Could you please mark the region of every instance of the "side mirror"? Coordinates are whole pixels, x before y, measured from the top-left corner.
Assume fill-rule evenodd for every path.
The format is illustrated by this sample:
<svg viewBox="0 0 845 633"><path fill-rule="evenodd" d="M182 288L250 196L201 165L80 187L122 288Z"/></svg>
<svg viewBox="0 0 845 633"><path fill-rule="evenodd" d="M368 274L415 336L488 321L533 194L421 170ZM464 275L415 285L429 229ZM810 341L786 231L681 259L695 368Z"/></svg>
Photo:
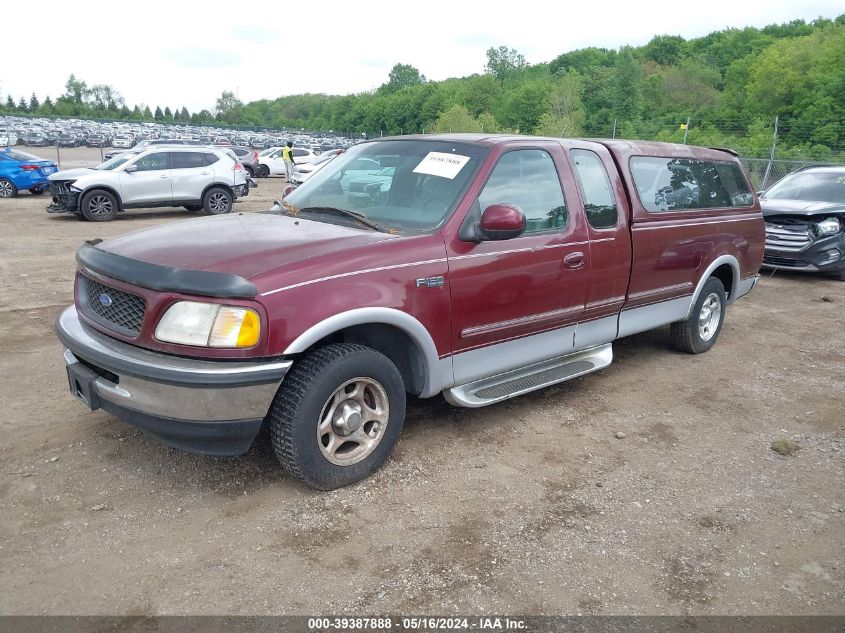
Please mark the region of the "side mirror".
<svg viewBox="0 0 845 633"><path fill-rule="evenodd" d="M480 222L477 227L476 234L480 240L506 240L516 238L523 234L526 228L526 220L524 214L517 206L508 204L493 204L484 209Z"/></svg>
<svg viewBox="0 0 845 633"><path fill-rule="evenodd" d="M126 173L133 173L137 171L138 171L138 166L135 164L131 164L126 167L123 171Z"/></svg>

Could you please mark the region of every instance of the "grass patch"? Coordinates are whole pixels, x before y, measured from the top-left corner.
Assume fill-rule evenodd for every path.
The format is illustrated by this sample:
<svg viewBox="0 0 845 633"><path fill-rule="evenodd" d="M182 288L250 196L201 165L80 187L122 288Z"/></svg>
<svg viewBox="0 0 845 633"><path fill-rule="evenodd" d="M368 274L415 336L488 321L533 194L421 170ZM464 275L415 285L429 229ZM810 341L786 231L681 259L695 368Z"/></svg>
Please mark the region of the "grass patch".
<svg viewBox="0 0 845 633"><path fill-rule="evenodd" d="M787 456L795 453L799 449L799 445L795 442L787 437L780 437L772 442L770 446L771 450L781 455Z"/></svg>

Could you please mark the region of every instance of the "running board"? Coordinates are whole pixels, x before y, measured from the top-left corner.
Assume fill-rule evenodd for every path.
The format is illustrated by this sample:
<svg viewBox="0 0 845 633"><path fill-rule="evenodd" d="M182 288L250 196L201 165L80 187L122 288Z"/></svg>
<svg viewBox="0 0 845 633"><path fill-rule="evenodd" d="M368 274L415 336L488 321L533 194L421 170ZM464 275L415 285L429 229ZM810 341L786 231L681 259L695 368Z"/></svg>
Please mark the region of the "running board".
<svg viewBox="0 0 845 633"><path fill-rule="evenodd" d="M501 374L450 388L444 391L445 398L451 405L473 408L481 407L511 398L605 368L613 361L612 345L608 343L564 356L523 367Z"/></svg>

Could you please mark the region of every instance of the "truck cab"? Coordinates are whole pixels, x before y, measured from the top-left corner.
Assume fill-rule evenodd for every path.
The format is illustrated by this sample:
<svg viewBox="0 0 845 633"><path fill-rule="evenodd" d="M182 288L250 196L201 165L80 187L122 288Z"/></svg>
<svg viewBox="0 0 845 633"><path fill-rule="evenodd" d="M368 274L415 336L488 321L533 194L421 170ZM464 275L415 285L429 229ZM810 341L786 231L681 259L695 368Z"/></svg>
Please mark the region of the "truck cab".
<svg viewBox="0 0 845 633"><path fill-rule="evenodd" d="M171 444L197 452L227 454L244 453L263 424L268 426L281 464L306 483L318 488L334 488L365 478L385 461L402 430L406 398L442 395L455 406L481 407L607 367L613 359L613 340L670 323L672 345L688 353L706 352L718 339L728 306L754 288L763 253L764 229L759 203L736 157L725 151L659 143L480 135L426 135L364 142L337 157L267 213L199 219L83 246L78 253L76 304L61 315L56 329L65 346L71 392L91 408L103 408ZM352 174L363 160L383 174L368 187ZM134 306L130 324L115 303Z"/></svg>

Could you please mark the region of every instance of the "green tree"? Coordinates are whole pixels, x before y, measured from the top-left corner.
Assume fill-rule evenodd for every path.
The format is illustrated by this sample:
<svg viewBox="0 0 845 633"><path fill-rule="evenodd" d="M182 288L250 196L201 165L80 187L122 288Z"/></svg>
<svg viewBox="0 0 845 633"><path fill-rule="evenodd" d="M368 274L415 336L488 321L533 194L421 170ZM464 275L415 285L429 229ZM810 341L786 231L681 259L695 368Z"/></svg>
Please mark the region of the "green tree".
<svg viewBox="0 0 845 633"><path fill-rule="evenodd" d="M8 96L7 94L7 99L5 104L5 108L7 112L13 112L15 109L15 103L11 94L9 94Z"/></svg>
<svg viewBox="0 0 845 633"><path fill-rule="evenodd" d="M626 126L626 135L630 135L636 128L640 121L642 105L642 71L638 63L634 58L630 47L623 47L617 59L614 70L613 81L613 93L612 97L613 111L621 125Z"/></svg>
<svg viewBox="0 0 845 633"><path fill-rule="evenodd" d="M185 122L185 123L190 122L191 117L186 107L184 106L183 106L180 112L179 117L180 121Z"/></svg>
<svg viewBox="0 0 845 633"><path fill-rule="evenodd" d="M173 121L173 114L169 107L166 106L165 110L164 111L164 120L171 122Z"/></svg>
<svg viewBox="0 0 845 633"><path fill-rule="evenodd" d="M501 81L503 81L515 71L525 68L527 64L524 56L514 49L509 49L505 46L500 46L497 48L490 47L486 53L488 61L485 68L486 72L491 74Z"/></svg>
<svg viewBox="0 0 845 633"><path fill-rule="evenodd" d="M481 125L478 120L473 117L465 107L455 104L440 115L434 125L434 132L447 133L470 132L481 132Z"/></svg>
<svg viewBox="0 0 845 633"><path fill-rule="evenodd" d="M216 100L215 109L215 114L218 120L230 124L235 124L239 119L239 115L243 107L243 103L237 99L234 93L230 91L223 91L220 97Z"/></svg>
<svg viewBox="0 0 845 633"><path fill-rule="evenodd" d="M677 65L681 60L687 51L687 41L683 38L679 36L660 35L654 37L643 49L643 54L646 59L650 59L661 65Z"/></svg>
<svg viewBox="0 0 845 633"><path fill-rule="evenodd" d="M17 105L17 110L22 113L24 113L28 112L28 105L24 97L21 97Z"/></svg>
<svg viewBox="0 0 845 633"><path fill-rule="evenodd" d="M50 96L46 96L44 101L41 105L40 109L42 114L48 115L52 115L54 112L54 104Z"/></svg>
<svg viewBox="0 0 845 633"><path fill-rule="evenodd" d="M68 79L65 85L65 93L63 96L72 103L78 104L82 104L88 96L89 90L86 82L77 79L74 74L71 74Z"/></svg>
<svg viewBox="0 0 845 633"><path fill-rule="evenodd" d="M154 120L153 119L153 114L150 109L149 106L145 105L142 114L143 116L143 120L148 121ZM161 111L159 110L157 108L157 111Z"/></svg>
<svg viewBox="0 0 845 633"><path fill-rule="evenodd" d="M425 76L420 74L419 70L412 65L398 63L390 70L388 82L380 87L379 91L386 94L392 94L404 88L422 84L426 82Z"/></svg>
<svg viewBox="0 0 845 633"><path fill-rule="evenodd" d="M582 102L583 84L583 79L577 71L571 69L566 75L555 81L547 96L547 109L539 118L533 133L542 136L568 137L582 135L585 119L585 115Z"/></svg>
<svg viewBox="0 0 845 633"><path fill-rule="evenodd" d="M34 91L30 97L29 104L29 110L34 113L40 108L40 103Z"/></svg>
<svg viewBox="0 0 845 633"><path fill-rule="evenodd" d="M162 121L164 118L164 114L161 109L160 106L157 106L155 112L154 117L155 121Z"/></svg>

